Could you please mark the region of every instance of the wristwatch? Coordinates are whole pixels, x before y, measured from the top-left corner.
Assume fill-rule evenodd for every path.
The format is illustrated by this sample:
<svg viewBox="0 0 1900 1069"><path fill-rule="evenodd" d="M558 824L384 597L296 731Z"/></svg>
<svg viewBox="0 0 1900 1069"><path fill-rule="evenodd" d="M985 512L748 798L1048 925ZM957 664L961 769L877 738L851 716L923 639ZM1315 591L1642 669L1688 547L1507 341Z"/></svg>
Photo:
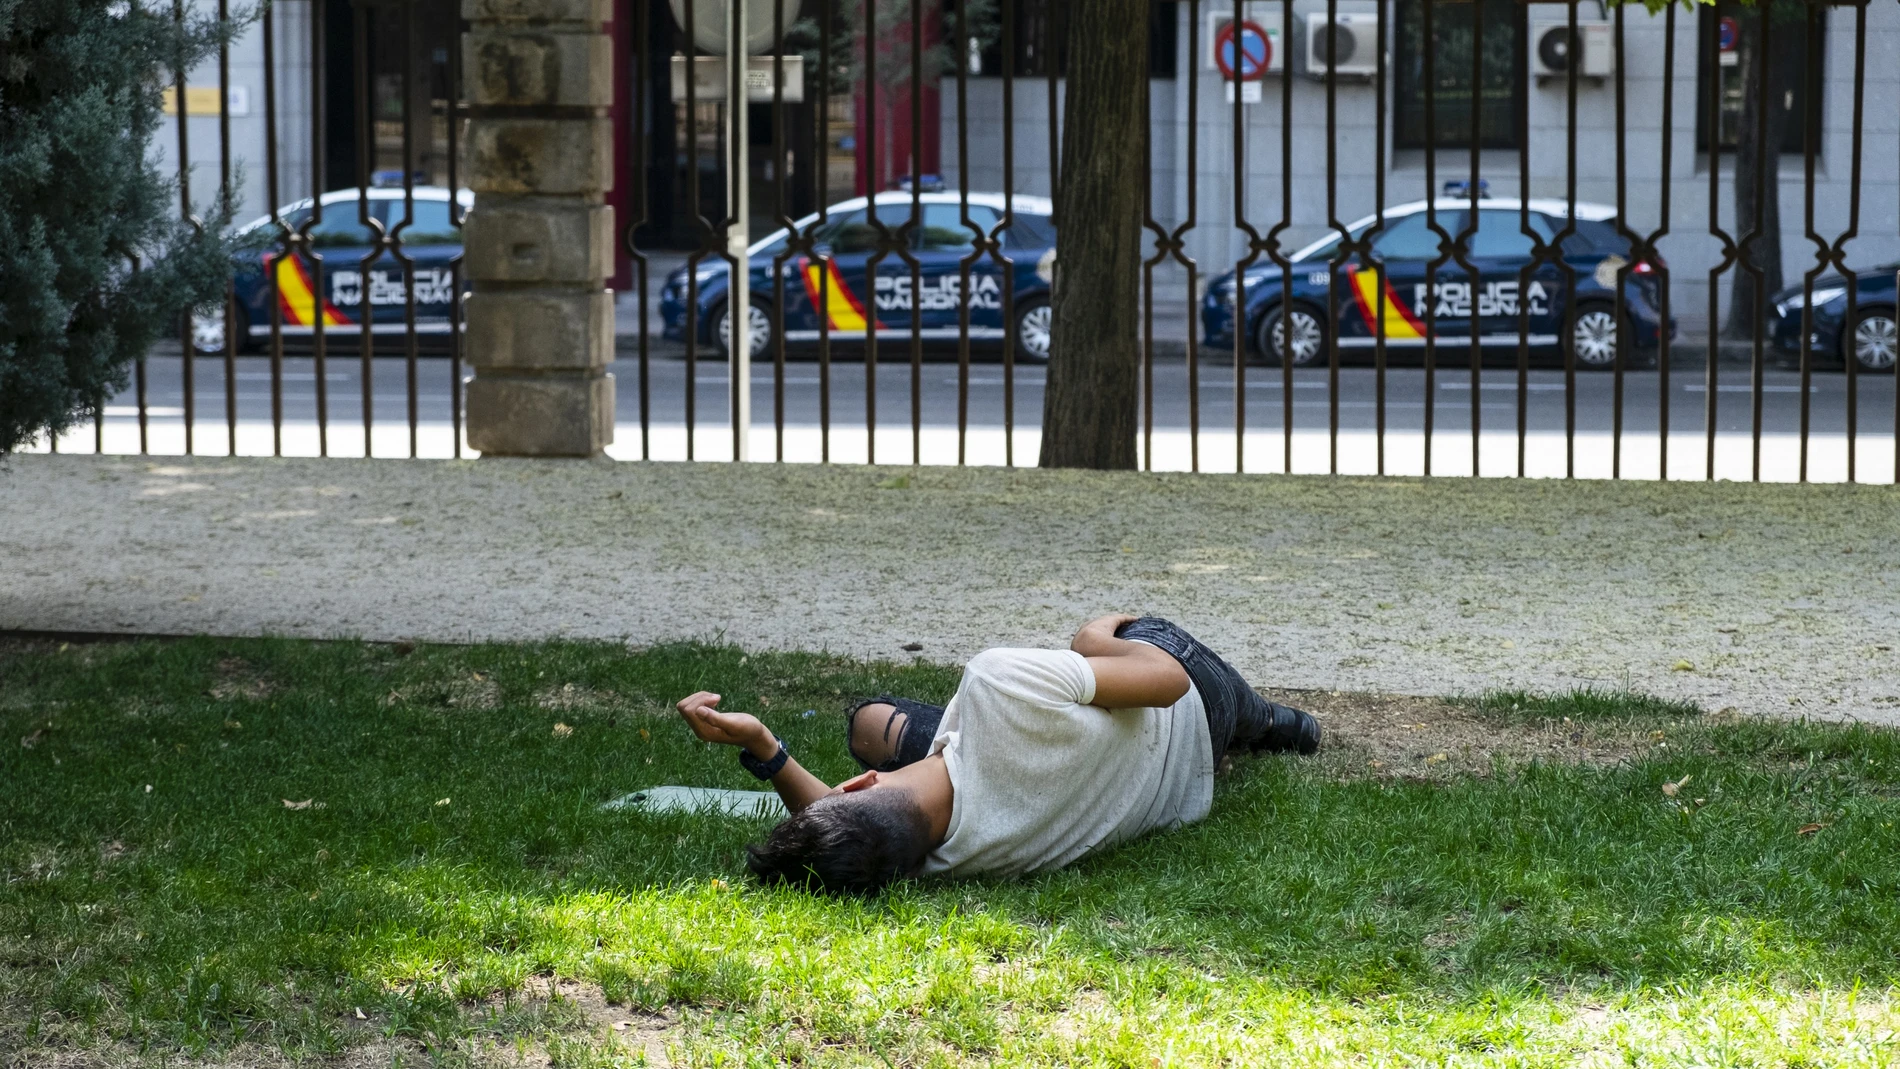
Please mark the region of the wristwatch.
<svg viewBox="0 0 1900 1069"><path fill-rule="evenodd" d="M747 749L740 747L738 756L740 764L759 780L770 780L782 770L789 758L789 752L783 741L775 736L777 751L771 759L762 761L753 756Z"/></svg>

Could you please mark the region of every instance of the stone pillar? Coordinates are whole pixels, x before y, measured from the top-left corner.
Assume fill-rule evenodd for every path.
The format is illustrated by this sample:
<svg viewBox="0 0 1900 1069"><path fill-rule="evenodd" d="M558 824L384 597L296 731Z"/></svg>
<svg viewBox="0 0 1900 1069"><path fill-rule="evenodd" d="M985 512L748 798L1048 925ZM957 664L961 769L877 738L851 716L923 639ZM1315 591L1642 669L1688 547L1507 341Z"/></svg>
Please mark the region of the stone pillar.
<svg viewBox="0 0 1900 1069"><path fill-rule="evenodd" d="M611 14L611 0L463 0L466 93L471 115L467 144L468 171L476 202L465 227L464 271L473 285L467 304L467 358L475 373L466 390L469 445L486 455L591 457L613 441L614 382L605 370L614 355L613 295L603 284L614 268L613 210L603 202L613 178L611 39L600 31Z"/></svg>

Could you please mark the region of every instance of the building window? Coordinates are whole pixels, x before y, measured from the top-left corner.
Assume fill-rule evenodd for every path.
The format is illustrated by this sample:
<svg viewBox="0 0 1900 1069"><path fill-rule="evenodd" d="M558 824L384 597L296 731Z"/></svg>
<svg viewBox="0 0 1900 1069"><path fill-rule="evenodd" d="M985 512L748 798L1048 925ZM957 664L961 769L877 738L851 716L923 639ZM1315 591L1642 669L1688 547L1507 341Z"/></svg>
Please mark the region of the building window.
<svg viewBox="0 0 1900 1069"><path fill-rule="evenodd" d="M1070 0L1017 0L1013 5L1014 62L1011 75L1022 78L1046 77L1052 70L1059 78L1067 74L1067 34ZM1175 0L1162 0L1149 5L1148 48L1148 71L1150 78L1171 79L1176 76L1176 52L1178 40L1178 6ZM969 53L968 70L971 75L999 76L1004 72L1001 35L987 45L975 42ZM953 15L946 17L946 25L952 25ZM954 0L945 9L954 12Z"/></svg>
<svg viewBox="0 0 1900 1069"><path fill-rule="evenodd" d="M1743 5L1732 0L1723 0L1715 5L1700 5L1697 61L1696 134L1698 151L1710 151L1711 98L1711 81L1718 83L1720 100L1715 144L1718 151L1734 152L1743 121L1745 94L1757 92L1759 74L1749 73L1744 86L1744 54L1758 47L1762 10L1767 11L1769 101L1779 112L1768 115L1771 129L1780 129L1780 152L1802 153L1809 125L1817 131L1816 148L1820 147L1822 86L1825 73L1825 48L1816 58L1818 69L1808 71L1808 6L1779 3ZM1825 37L1825 9L1816 8L1816 32Z"/></svg>
<svg viewBox="0 0 1900 1069"><path fill-rule="evenodd" d="M1425 58L1429 50L1433 60L1431 112L1435 148L1470 148L1474 138L1484 148L1516 148L1525 101L1524 5L1513 0L1480 0L1461 2L1438 0L1398 0L1391 74L1394 86L1394 144L1400 148L1428 148ZM1481 64L1478 86L1473 87L1473 19L1481 19ZM1480 99L1478 130L1472 131L1473 91ZM1425 29L1426 3L1431 2L1432 34L1428 43Z"/></svg>

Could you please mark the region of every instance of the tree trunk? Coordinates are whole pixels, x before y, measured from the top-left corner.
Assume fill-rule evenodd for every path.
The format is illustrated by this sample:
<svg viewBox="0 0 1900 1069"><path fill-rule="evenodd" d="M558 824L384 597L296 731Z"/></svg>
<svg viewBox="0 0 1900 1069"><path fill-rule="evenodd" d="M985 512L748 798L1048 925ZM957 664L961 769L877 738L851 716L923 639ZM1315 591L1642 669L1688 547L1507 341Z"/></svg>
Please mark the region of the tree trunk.
<svg viewBox="0 0 1900 1069"><path fill-rule="evenodd" d="M1731 338L1751 338L1761 329L1767 297L1783 287L1778 165L1789 113L1784 106L1784 95L1792 89L1799 73L1793 65L1803 62L1801 50L1776 46L1777 34L1788 34L1794 28L1775 16L1774 3L1761 2L1753 14L1757 24L1741 33L1738 47L1743 106L1734 159L1735 219L1732 229L1738 243L1755 233L1757 204L1761 209L1760 230L1733 271L1729 317L1724 333ZM1757 298L1755 275L1748 267L1761 267L1760 302ZM1766 85L1762 84L1761 63L1768 62ZM1766 107L1765 131L1761 121Z"/></svg>
<svg viewBox="0 0 1900 1069"><path fill-rule="evenodd" d="M1136 448L1139 352L1137 339L1146 122L1144 89L1148 15L1146 0L1076 0L1069 19L1067 97L1064 103L1060 177L1056 206L1060 240L1053 292L1053 342L1045 395L1040 466L1132 470L1138 465Z"/></svg>

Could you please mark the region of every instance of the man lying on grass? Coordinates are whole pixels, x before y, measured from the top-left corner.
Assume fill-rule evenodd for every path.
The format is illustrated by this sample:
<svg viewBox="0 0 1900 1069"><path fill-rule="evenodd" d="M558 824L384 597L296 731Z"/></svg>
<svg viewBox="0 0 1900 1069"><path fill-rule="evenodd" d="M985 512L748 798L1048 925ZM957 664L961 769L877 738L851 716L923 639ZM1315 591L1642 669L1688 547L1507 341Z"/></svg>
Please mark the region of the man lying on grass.
<svg viewBox="0 0 1900 1069"><path fill-rule="evenodd" d="M748 851L748 865L761 880L794 882L834 891L868 891L912 874L1020 874L1061 867L1095 850L1155 829L1201 820L1210 810L1214 772L1229 749L1312 754L1320 744L1321 728L1310 714L1262 699L1235 670L1183 630L1163 619L1113 615L1093 620L1078 631L1068 650L991 648L971 660L948 707L881 695L851 708L847 728L850 751L866 772L832 788L803 769L770 730L752 715L717 711L720 695L701 691L679 701L678 710L700 739L740 747L739 762L760 779L769 779L792 815Z"/></svg>

